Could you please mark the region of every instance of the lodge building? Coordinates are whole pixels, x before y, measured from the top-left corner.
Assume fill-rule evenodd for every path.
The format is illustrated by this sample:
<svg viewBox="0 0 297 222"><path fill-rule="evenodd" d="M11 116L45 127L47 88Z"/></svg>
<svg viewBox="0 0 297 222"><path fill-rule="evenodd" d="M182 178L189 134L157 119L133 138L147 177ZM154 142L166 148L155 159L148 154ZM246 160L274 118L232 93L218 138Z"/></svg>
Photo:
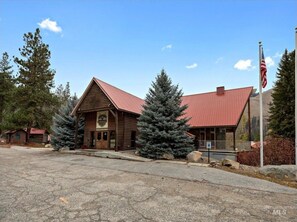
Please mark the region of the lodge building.
<svg viewBox="0 0 297 222"><path fill-rule="evenodd" d="M115 87L96 78L93 78L86 89L75 108L73 109L72 114L78 117L84 116L85 120L84 141L84 146L90 148L120 150L131 149L136 147L136 138L138 134L137 125L137 120L141 113L142 107L144 100ZM219 86L215 92L190 95L182 97L182 104L188 104L188 108L185 115L190 118L189 122L190 126L189 134L194 136L195 145L197 149L202 150L206 148L206 141L211 141L212 149L219 150L235 150L236 146L235 139L237 128L242 118L244 112L248 113L248 123L250 123L250 98L253 88L249 87L227 90ZM233 141L229 142L230 134ZM249 124L249 139L250 137L250 124Z"/></svg>

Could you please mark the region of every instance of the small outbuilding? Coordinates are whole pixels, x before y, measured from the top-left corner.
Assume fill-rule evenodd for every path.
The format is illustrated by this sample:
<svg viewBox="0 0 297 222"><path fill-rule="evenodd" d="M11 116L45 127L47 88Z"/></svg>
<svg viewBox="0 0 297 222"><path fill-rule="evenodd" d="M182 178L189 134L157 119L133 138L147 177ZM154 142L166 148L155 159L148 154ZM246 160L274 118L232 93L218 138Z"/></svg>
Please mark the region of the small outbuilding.
<svg viewBox="0 0 297 222"><path fill-rule="evenodd" d="M21 144L25 144L26 142L26 136L27 134L25 130L21 129L17 130L13 130L7 131L5 132L6 136L6 142L8 143Z"/></svg>

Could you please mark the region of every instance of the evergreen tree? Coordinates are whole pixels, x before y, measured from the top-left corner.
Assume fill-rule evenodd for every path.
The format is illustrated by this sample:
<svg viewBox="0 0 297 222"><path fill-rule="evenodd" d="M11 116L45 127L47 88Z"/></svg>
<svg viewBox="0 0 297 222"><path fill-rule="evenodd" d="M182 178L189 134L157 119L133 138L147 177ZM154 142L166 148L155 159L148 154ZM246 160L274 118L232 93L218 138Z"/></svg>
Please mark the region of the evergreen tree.
<svg viewBox="0 0 297 222"><path fill-rule="evenodd" d="M3 128L4 129L5 128L4 124L5 120L4 115L9 112L10 105L12 102L12 96L15 86L13 80L12 73L13 73L11 64L10 63L9 55L5 52L4 52L0 61L0 135Z"/></svg>
<svg viewBox="0 0 297 222"><path fill-rule="evenodd" d="M83 142L84 128L84 121L81 117L79 120L74 116L70 115L76 104L77 104L78 100L76 96L75 96L68 99L67 103L63 105L55 115L53 118L52 135L51 139L51 143L55 150L59 150L63 147L67 147L71 149L75 149L75 130L76 122L78 121L77 144L79 146L81 146Z"/></svg>
<svg viewBox="0 0 297 222"><path fill-rule="evenodd" d="M272 93L272 102L270 105L269 115L270 113L269 122L269 127L272 133L277 135L289 138L295 138L295 73L295 51L289 52L285 50L277 70L277 80L275 83L274 89Z"/></svg>
<svg viewBox="0 0 297 222"><path fill-rule="evenodd" d="M59 100L59 102L62 106L63 105L67 102L71 95L70 92L70 87L69 82L67 82L65 87L61 84L57 87L55 93Z"/></svg>
<svg viewBox="0 0 297 222"><path fill-rule="evenodd" d="M54 79L55 71L50 68L50 59L51 55L48 45L42 42L42 38L40 34L40 30L38 28L33 35L31 32L24 34L24 45L20 50L21 58L15 58L14 60L18 66L19 70L17 78L16 78L18 87L17 89L15 98L19 107L13 115L13 121L18 128L27 128L27 132L33 127L49 129L51 124L53 113L54 115L54 108L58 103L56 96L51 91L54 86ZM29 136L29 133L26 134Z"/></svg>
<svg viewBox="0 0 297 222"><path fill-rule="evenodd" d="M152 86L146 96L145 102L142 113L137 124L140 134L138 138L138 142L141 147L139 152L141 156L156 159L162 159L164 154L171 154L177 158L185 156L194 149L193 142L186 133L190 127L187 123L189 119L183 117L184 113L187 108L187 105L181 106L182 91L178 89L178 86L173 85L170 78L167 75L163 69L160 74L156 78L155 82L152 83Z"/></svg>

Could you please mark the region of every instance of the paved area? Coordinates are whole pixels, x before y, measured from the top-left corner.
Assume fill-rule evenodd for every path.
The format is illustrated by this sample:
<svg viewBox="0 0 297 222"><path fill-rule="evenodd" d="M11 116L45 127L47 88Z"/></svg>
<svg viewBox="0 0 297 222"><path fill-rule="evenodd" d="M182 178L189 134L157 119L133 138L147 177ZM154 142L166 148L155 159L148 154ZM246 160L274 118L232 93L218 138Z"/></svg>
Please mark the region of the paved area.
<svg viewBox="0 0 297 222"><path fill-rule="evenodd" d="M0 221L297 221L297 190L260 180L230 173L210 168L175 164L147 162L136 162L124 160L108 159L59 153L44 149L28 149L15 147L10 149L0 148Z"/></svg>

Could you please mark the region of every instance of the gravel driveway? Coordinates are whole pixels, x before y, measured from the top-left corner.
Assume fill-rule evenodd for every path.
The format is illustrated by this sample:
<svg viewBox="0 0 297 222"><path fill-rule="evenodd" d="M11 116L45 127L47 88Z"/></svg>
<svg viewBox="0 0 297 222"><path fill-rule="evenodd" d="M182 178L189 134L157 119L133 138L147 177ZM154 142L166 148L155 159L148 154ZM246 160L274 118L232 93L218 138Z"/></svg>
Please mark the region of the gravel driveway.
<svg viewBox="0 0 297 222"><path fill-rule="evenodd" d="M0 148L0 221L297 221L297 190L261 180L210 168L164 163L144 163L66 154L62 154L45 149L28 149L15 147L10 149Z"/></svg>

